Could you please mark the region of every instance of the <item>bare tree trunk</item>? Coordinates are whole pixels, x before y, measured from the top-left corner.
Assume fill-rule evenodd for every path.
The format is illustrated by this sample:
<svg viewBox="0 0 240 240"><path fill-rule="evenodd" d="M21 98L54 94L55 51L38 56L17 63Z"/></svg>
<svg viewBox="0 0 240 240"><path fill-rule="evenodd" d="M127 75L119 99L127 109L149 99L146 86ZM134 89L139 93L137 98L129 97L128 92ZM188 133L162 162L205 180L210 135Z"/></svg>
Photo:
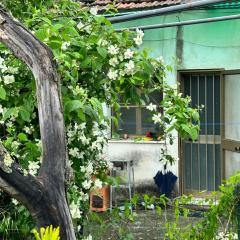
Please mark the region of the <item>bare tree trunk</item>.
<svg viewBox="0 0 240 240"><path fill-rule="evenodd" d="M27 207L39 227L51 225L56 226L60 226L61 236L61 240L74 240L76 239L65 193L65 172L68 162L65 139L65 130L62 106L60 96L59 79L51 50L37 39L25 28L20 23L15 20L0 6L0 42L4 43L13 53L17 57L27 64L33 73L36 81L40 130L43 149L43 159L39 174L36 178L30 175L24 176L20 166L16 163L13 164L10 172L6 171L6 167L3 160L7 153L1 143L0 145L0 188L8 193Z"/></svg>

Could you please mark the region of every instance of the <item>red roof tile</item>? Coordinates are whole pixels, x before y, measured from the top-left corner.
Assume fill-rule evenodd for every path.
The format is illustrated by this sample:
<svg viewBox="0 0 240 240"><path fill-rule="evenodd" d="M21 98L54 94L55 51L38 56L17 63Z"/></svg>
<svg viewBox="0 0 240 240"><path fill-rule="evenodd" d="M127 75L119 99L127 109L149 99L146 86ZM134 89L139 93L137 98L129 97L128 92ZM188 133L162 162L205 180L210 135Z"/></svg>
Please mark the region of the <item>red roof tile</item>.
<svg viewBox="0 0 240 240"><path fill-rule="evenodd" d="M176 5L181 3L181 0L117 0L115 3L116 8L119 10L133 10L148 9L158 7L162 7L167 6ZM90 6L98 6L99 8L99 10L104 10L108 4L110 4L114 1L106 0L78 0L85 5Z"/></svg>

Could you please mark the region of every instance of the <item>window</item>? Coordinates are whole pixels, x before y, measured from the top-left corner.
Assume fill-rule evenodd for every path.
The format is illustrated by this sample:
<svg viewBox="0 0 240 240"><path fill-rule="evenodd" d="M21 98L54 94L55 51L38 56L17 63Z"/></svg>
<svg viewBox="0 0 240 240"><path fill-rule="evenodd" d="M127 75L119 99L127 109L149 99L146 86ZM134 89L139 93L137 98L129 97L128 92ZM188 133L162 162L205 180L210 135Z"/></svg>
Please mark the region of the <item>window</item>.
<svg viewBox="0 0 240 240"><path fill-rule="evenodd" d="M158 106L162 99L162 93L158 91L153 91L155 92L150 93L147 99L143 100L147 103L143 105L120 105L120 115L118 119L118 126L113 126L113 131L122 137L126 134L129 136L144 136L149 132L156 133L160 132L158 126L153 123L152 119L152 115L150 111L146 108L149 103L152 103Z"/></svg>

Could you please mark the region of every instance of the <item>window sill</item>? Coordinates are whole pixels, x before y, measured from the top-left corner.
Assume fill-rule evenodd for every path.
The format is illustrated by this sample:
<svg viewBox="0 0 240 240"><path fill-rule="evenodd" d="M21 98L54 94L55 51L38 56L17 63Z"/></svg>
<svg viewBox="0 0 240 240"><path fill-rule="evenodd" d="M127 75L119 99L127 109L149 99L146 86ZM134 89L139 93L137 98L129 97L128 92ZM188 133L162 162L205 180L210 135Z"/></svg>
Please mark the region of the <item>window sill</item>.
<svg viewBox="0 0 240 240"><path fill-rule="evenodd" d="M141 140L137 141L130 139L111 139L107 142L112 143L122 143L137 144L164 144L164 141L147 141Z"/></svg>

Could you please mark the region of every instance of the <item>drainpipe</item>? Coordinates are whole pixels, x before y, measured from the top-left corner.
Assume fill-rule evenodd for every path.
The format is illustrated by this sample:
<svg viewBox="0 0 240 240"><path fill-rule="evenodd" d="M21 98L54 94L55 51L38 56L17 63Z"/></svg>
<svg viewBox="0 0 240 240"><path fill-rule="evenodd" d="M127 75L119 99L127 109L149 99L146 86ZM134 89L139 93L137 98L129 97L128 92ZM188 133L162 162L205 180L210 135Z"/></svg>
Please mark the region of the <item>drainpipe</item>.
<svg viewBox="0 0 240 240"><path fill-rule="evenodd" d="M150 25L141 26L133 27L128 28L116 29L116 31L121 31L126 29L131 30L141 29L142 30L156 29L163 28L180 26L187 25L191 25L204 23L208 23L222 21L232 20L236 19L240 19L240 14L236 14L236 15L225 16L209 18L200 19L190 20L178 22L167 23Z"/></svg>
<svg viewBox="0 0 240 240"><path fill-rule="evenodd" d="M121 16L111 17L107 19L112 23L124 22L127 21L134 20L142 18L150 17L160 15L186 10L194 8L201 7L211 4L215 4L223 2L226 2L222 0L199 0L199 1L182 4L174 6L166 7L158 9L145 11L140 12L124 16Z"/></svg>

